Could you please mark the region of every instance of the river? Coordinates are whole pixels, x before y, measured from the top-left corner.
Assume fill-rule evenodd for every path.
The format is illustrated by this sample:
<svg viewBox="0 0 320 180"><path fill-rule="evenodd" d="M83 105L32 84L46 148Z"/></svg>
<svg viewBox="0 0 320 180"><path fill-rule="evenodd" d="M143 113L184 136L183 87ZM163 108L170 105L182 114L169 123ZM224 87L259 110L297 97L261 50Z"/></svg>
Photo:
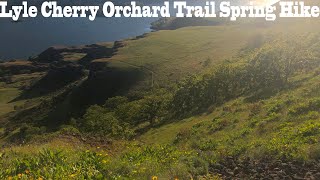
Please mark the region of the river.
<svg viewBox="0 0 320 180"><path fill-rule="evenodd" d="M0 59L3 60L26 58L37 55L44 50L51 46L58 45L76 45L91 44L101 42L105 42L118 40L133 37L150 31L150 23L156 20L155 18L111 18L99 17L94 20L96 21L90 21L86 18L44 18L33 18L23 19L22 21L15 23L8 19L0 19Z"/></svg>

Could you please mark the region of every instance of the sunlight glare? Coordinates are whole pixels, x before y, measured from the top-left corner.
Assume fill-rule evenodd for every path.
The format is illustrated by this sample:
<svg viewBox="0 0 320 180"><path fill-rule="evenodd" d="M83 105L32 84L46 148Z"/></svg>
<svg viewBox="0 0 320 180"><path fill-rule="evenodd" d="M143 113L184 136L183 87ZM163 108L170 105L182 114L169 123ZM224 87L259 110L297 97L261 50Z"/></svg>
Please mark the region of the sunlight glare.
<svg viewBox="0 0 320 180"><path fill-rule="evenodd" d="M259 0L255 2L259 3L257 4L264 5L272 5L280 1L281 0ZM254 2L256 1L251 1Z"/></svg>

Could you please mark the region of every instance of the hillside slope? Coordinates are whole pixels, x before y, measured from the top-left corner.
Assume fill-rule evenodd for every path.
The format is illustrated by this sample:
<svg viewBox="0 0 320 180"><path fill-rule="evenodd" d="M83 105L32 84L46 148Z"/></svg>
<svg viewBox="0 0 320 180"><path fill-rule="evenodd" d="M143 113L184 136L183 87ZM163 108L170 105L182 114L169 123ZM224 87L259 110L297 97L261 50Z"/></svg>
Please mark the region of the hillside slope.
<svg viewBox="0 0 320 180"><path fill-rule="evenodd" d="M67 94L68 98L62 98L65 102L59 102L55 105L59 110L59 104L63 104L63 108L67 108L71 115L78 114L91 104L102 104L109 97L116 95L124 95L128 93L143 90L149 90L153 86L157 87L166 86L191 74L200 72L211 67L225 59L231 58L248 46L247 42L257 41L258 44L262 40L260 34L265 32L262 28L258 30L253 30L242 26L234 25L235 26L198 27L188 28L171 31L152 32L141 38L125 40L121 42L109 43L76 47L56 47L50 48L39 55L36 59L32 60L38 63L52 64L56 61L67 61L67 63L53 64L54 69L67 69L68 64L79 64L84 66L89 70L88 79L79 85L79 88L74 88L71 92ZM61 75L55 74L51 78L64 82L63 73ZM50 92L47 85L43 84L43 88L37 85L37 89ZM54 120L58 118L67 121L66 117L71 117L61 114L61 116L50 118ZM39 110L44 113L36 115L42 118L47 115L48 110ZM29 75L23 72L17 72L20 77ZM10 63L15 68L15 62L3 64L3 67ZM50 98L52 94L42 93ZM30 117L23 117L39 119L33 115ZM31 84L30 88L35 89L35 85ZM43 82L48 82L44 76ZM38 93L27 90L32 94ZM25 97L29 96L24 92ZM17 95L11 98L16 99ZM236 34L242 34L238 37ZM63 88L63 83L60 89Z"/></svg>
<svg viewBox="0 0 320 180"><path fill-rule="evenodd" d="M153 32L143 36L110 44L88 46L84 48L104 49L107 54L93 53L89 55L77 48L67 48L67 53L60 49L58 62L46 62L50 69L31 73L21 72L13 75L4 71L5 77L1 85L0 105L2 116L0 130L2 148L0 157L0 178L13 177L17 178L98 179L148 179L154 176L166 179L174 178L187 179L277 178L317 178L319 170L320 111L319 82L320 58L319 43L320 33L315 30L319 25L318 20L291 19L270 23L255 21L209 27L193 27ZM33 94L27 91L36 92L48 86L42 81L58 77L66 82L60 86L51 86L52 90ZM64 78L70 71L74 73L71 79ZM80 60L87 56L85 63ZM29 94L22 96L22 92Z"/></svg>

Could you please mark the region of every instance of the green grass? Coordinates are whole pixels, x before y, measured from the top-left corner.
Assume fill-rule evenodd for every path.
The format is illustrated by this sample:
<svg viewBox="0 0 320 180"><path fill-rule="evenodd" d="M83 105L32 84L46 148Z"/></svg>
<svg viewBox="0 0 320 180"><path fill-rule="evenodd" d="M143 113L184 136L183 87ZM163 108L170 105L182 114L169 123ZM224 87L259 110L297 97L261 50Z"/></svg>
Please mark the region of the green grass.
<svg viewBox="0 0 320 180"><path fill-rule="evenodd" d="M298 19L292 20L282 20L272 23L255 22L235 23L223 26L194 27L190 27L173 30L166 30L149 33L145 38L134 40L124 40L125 47L119 49L115 56L109 59L98 59L94 61L102 61L109 62L108 66L113 67L124 66L145 67L144 71L150 72L154 72L154 79L157 84L163 85L169 82L174 82L190 74L198 73L234 57L238 56L244 49L253 48L262 44L266 41L277 38L281 35L290 38L306 33L312 32L317 25L316 21L308 21Z"/></svg>
<svg viewBox="0 0 320 180"><path fill-rule="evenodd" d="M28 74L23 74L15 75L11 76L11 83L3 83L5 82L0 83L0 117L14 111L14 107L21 107L25 105L31 107L32 103L39 100L33 99L31 99L27 101L26 100L12 101L16 98L21 94L22 90L20 90L21 87L26 86L30 86L31 83L36 81L40 79L43 75L43 73L32 73Z"/></svg>
<svg viewBox="0 0 320 180"><path fill-rule="evenodd" d="M62 53L63 59L65 61L77 61L86 56L86 53Z"/></svg>
<svg viewBox="0 0 320 180"><path fill-rule="evenodd" d="M139 39L134 41L126 41L127 45L123 48L120 49L117 55L108 60L111 63L119 61L137 66L143 66L155 72L155 79L163 83L169 80L175 80L185 76L185 75L201 71L204 67L203 62L209 58L213 64L236 55L238 51L246 45L246 40L251 37L255 37L255 34L250 34L246 32L246 28L239 31L237 26L230 26L228 27L199 27L185 28L173 31L161 31L148 34L146 38ZM241 33L236 36L234 32Z"/></svg>
<svg viewBox="0 0 320 180"><path fill-rule="evenodd" d="M14 106L18 104L20 103L10 103L11 99L12 100L19 95L21 91L16 88L1 88L0 91L0 116L4 115L9 112L13 111Z"/></svg>
<svg viewBox="0 0 320 180"><path fill-rule="evenodd" d="M112 145L121 148L121 153L114 154L114 151L110 151L110 147L90 147L75 145L76 141L72 142L69 140L60 140L45 144L36 147L27 145L5 149L0 154L0 163L4 168L0 168L0 178L17 178L36 179L41 178L45 179L49 178L68 179L149 179L154 176L164 179L172 178L177 176L183 178L190 176L180 168L187 168L188 164L186 162L187 158L192 159L195 153L187 150L183 150L168 146L146 146L142 147L136 143L123 143L119 142ZM203 168L193 170L191 173L202 173L208 171L205 163Z"/></svg>
<svg viewBox="0 0 320 180"><path fill-rule="evenodd" d="M314 76L314 72L310 72L308 77L297 87L284 92L281 92L270 98L253 102L248 102L242 97L229 102L220 107L215 108L212 113L196 116L183 120L165 125L161 127L150 130L138 138L141 142L148 144L174 144L180 147L201 149L207 151L219 152L222 157L228 155L235 156L239 155L244 156L252 156L256 158L263 154L268 154L275 156L309 160L318 155L318 140L320 137L319 125L320 117L319 110L320 106L319 103L320 99L317 93L320 89L319 84L320 76ZM293 78L293 81L299 81L300 78Z"/></svg>

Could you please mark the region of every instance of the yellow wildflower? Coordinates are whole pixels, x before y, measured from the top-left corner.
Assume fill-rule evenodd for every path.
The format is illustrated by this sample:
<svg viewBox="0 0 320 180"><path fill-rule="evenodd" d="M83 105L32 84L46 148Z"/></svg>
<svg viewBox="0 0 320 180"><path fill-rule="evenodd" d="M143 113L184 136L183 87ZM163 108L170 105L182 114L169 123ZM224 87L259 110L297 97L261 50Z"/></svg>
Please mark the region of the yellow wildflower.
<svg viewBox="0 0 320 180"><path fill-rule="evenodd" d="M13 179L11 175L10 177L9 175L8 180L12 180Z"/></svg>
<svg viewBox="0 0 320 180"><path fill-rule="evenodd" d="M41 177L39 177L38 180L43 180L43 178Z"/></svg>
<svg viewBox="0 0 320 180"><path fill-rule="evenodd" d="M28 174L31 172L27 169L26 171L25 169L25 173Z"/></svg>
<svg viewBox="0 0 320 180"><path fill-rule="evenodd" d="M22 176L22 174L20 172L18 175L18 178L21 178Z"/></svg>

